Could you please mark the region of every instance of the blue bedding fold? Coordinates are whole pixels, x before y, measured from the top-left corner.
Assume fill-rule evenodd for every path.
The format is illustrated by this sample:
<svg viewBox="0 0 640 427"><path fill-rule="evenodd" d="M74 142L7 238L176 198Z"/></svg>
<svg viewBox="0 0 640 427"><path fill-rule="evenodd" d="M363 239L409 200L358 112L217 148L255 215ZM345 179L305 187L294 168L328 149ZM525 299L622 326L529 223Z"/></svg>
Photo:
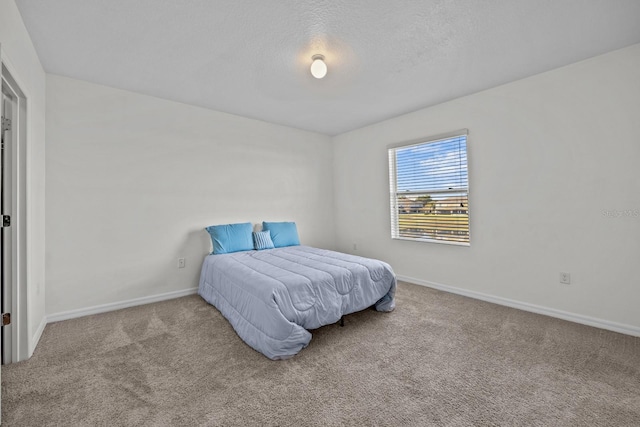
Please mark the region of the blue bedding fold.
<svg viewBox="0 0 640 427"><path fill-rule="evenodd" d="M241 338L253 348L271 359L285 359L294 355L307 346L312 336L308 330L337 322L344 315L373 306L379 311L392 311L395 306L396 277L389 265L381 261L304 246L292 246L260 251L251 251L207 256L203 263L198 292L207 302L215 306L229 321Z"/></svg>

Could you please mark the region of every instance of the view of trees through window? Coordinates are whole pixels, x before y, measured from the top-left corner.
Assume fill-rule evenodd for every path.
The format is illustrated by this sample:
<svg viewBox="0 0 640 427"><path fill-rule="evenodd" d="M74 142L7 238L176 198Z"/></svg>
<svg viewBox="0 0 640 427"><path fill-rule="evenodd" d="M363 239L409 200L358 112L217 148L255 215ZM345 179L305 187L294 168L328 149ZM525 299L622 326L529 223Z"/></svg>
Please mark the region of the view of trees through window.
<svg viewBox="0 0 640 427"><path fill-rule="evenodd" d="M392 237L427 241L432 240L465 243L469 244L469 215L466 134L453 137L395 148L389 150L392 221Z"/></svg>

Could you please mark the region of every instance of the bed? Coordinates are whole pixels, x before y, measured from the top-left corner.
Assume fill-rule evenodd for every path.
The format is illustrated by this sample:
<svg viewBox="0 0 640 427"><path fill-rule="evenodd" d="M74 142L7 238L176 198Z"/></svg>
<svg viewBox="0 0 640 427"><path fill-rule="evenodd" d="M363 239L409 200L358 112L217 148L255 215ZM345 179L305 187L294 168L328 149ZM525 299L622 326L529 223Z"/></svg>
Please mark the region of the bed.
<svg viewBox="0 0 640 427"><path fill-rule="evenodd" d="M343 315L356 312L373 306L377 311L390 312L395 306L396 277L390 266L382 261L306 246L295 245L264 250L251 250L207 256L202 267L198 293L209 303L216 307L231 324L239 336L251 347L273 360L290 358L307 346L312 336L309 331L339 321Z"/></svg>

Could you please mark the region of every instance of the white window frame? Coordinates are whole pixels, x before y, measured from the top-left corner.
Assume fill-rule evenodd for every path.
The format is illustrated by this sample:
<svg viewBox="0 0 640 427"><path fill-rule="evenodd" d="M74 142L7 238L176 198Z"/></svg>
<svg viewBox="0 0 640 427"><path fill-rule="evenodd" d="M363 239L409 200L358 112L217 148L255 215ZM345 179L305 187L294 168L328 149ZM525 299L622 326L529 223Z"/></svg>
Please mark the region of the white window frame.
<svg viewBox="0 0 640 427"><path fill-rule="evenodd" d="M404 240L420 242L435 243L462 246L470 246L471 238L471 220L469 206L468 202L470 197L469 186L469 138L467 129L464 129L456 131L400 143L388 145L389 173L390 205L391 238L395 240ZM429 191L429 194L459 194L466 191L467 201L467 212L469 232L469 238L467 242L463 242L444 239L437 239L425 237L414 237L400 236L399 227L399 212L398 199L399 195L426 194L422 191L414 192L399 192L397 188L397 176L396 153L397 150L425 144L433 143L461 136L465 136L465 148L467 159L467 187L434 191Z"/></svg>

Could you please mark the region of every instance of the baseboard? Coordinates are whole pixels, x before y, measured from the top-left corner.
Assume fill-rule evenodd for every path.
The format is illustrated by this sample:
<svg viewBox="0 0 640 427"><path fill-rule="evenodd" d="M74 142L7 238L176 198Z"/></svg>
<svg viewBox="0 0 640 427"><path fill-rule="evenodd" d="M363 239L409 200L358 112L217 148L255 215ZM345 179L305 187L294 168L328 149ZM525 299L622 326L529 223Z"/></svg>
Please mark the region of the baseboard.
<svg viewBox="0 0 640 427"><path fill-rule="evenodd" d="M404 276L397 275L397 279L403 281L444 291L513 308L557 318L581 324L634 336L640 337L640 327L613 322L601 319L532 304L495 296L478 292Z"/></svg>
<svg viewBox="0 0 640 427"><path fill-rule="evenodd" d="M176 291L128 300L85 308L61 312L47 315L46 322L51 323L90 315L113 311L125 308L147 304L167 300L181 297L197 293L198 288L190 288L188 289Z"/></svg>
<svg viewBox="0 0 640 427"><path fill-rule="evenodd" d="M27 358L30 358L33 354L38 343L42 335L47 324L47 317L45 316L44 315L36 331L31 340L30 346L29 346L28 350L28 354Z"/></svg>

